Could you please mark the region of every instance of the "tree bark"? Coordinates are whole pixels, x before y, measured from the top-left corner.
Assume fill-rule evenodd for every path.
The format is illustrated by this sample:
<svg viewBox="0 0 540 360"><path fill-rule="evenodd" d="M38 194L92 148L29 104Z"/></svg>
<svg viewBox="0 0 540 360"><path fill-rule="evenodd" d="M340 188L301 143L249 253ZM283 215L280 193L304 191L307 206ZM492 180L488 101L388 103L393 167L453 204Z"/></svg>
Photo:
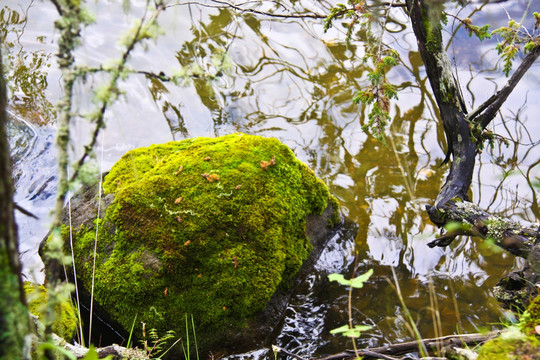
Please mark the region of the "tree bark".
<svg viewBox="0 0 540 360"><path fill-rule="evenodd" d="M1 62L0 63L0 359L18 359L23 358L25 336L30 333L30 326L22 284L20 263L18 249L17 229L14 217L13 190L10 154L6 131L7 115L6 111L7 101L6 91Z"/></svg>
<svg viewBox="0 0 540 360"><path fill-rule="evenodd" d="M532 229L521 225L513 221L496 216L491 215L472 203L463 201L450 201L443 205L437 210L445 223L454 222L462 225L427 244L431 247L440 246L446 246L457 236L461 235L472 236L477 236L484 239L488 238L496 245L517 256L528 259L534 246L538 243L537 240L540 235L537 229Z"/></svg>
<svg viewBox="0 0 540 360"><path fill-rule="evenodd" d="M478 146L482 140L480 132L490 123L504 102L528 69L540 55L540 46L536 46L524 59L503 88L487 100L468 116L459 86L453 75L450 61L443 47L440 16L443 10L442 2L418 0L405 0L422 59L437 103L448 144L447 156L443 164L452 157L448 176L435 201L434 206L425 206L429 216L434 224L441 227L451 221L464 224L462 229L439 238L429 244L431 246L448 246L457 235L474 235L492 238L496 244L516 255L528 258L532 249L538 241L536 231L522 227L510 221L491 216L469 202L468 192L471 184ZM499 234L493 229L495 225L499 226ZM464 209L473 211L467 214Z"/></svg>
<svg viewBox="0 0 540 360"><path fill-rule="evenodd" d="M477 148L475 143L471 139L469 125L466 119L466 110L459 86L454 78L450 61L443 47L440 17L443 9L441 4L434 2L428 4L420 0L407 0L406 2L413 28L418 44L418 48L424 64L440 113L441 119L447 139L448 146L447 155L444 164L452 156L449 174L444 185L438 195L433 208L435 210L455 197L469 201L467 193L471 184ZM436 225L443 225L437 211L427 211L431 219Z"/></svg>

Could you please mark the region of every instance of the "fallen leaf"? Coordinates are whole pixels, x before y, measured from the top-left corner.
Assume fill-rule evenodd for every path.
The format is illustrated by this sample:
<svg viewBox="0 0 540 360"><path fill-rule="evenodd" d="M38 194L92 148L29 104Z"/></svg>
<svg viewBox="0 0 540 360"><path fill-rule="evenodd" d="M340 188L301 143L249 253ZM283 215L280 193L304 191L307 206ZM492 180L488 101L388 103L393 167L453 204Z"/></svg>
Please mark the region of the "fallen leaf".
<svg viewBox="0 0 540 360"><path fill-rule="evenodd" d="M224 305L223 308L224 312L226 309L226 307Z"/></svg>
<svg viewBox="0 0 540 360"><path fill-rule="evenodd" d="M175 174L178 175L183 171L183 166L180 166L178 170Z"/></svg>
<svg viewBox="0 0 540 360"><path fill-rule="evenodd" d="M192 241L188 240L183 244L186 246L190 244L191 242Z"/></svg>
<svg viewBox="0 0 540 360"><path fill-rule="evenodd" d="M261 168L265 169L263 170L268 170L269 165L270 166L274 166L276 163L275 155L274 157L273 155L270 161L261 160L259 164Z"/></svg>
<svg viewBox="0 0 540 360"><path fill-rule="evenodd" d="M204 159L204 161L208 161L212 158L210 156L206 156Z"/></svg>
<svg viewBox="0 0 540 360"><path fill-rule="evenodd" d="M232 261L233 259L234 264L234 268L236 269L238 265L238 262L236 256L233 256Z"/></svg>
<svg viewBox="0 0 540 360"><path fill-rule="evenodd" d="M198 278L201 278L202 276L202 274L200 274L199 273Z"/></svg>
<svg viewBox="0 0 540 360"><path fill-rule="evenodd" d="M201 175L208 181L211 182L215 181L219 181L220 179L218 175L216 174L211 174L205 173Z"/></svg>
<svg viewBox="0 0 540 360"><path fill-rule="evenodd" d="M235 190L239 190L242 186L243 185L237 185L235 188Z"/></svg>
<svg viewBox="0 0 540 360"><path fill-rule="evenodd" d="M163 293L164 293L165 298L166 297L168 293L168 287L166 287Z"/></svg>
<svg viewBox="0 0 540 360"><path fill-rule="evenodd" d="M180 197L176 199L174 203L177 204L179 204L182 200L184 198Z"/></svg>
<svg viewBox="0 0 540 360"><path fill-rule="evenodd" d="M176 218L179 223L182 223L183 221L183 219L179 216Z"/></svg>

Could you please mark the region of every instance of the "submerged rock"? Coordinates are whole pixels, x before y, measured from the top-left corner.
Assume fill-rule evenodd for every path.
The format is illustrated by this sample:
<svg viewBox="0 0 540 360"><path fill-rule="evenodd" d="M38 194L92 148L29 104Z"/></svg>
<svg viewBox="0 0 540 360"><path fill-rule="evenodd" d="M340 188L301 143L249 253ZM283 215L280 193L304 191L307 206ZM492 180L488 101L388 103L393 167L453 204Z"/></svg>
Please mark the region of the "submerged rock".
<svg viewBox="0 0 540 360"><path fill-rule="evenodd" d="M197 138L131 150L118 161L104 179L102 218L96 221L96 188L85 190L71 206L76 211L72 215L73 242L77 275L87 289L91 286L94 243L98 226L94 297L102 309L106 309L106 317L129 331L136 317L134 336L141 338L143 321L147 330L155 328L160 336L171 329L182 339L193 318L200 355L204 356L210 351L246 351L262 345L280 320L292 287L300 279L299 274L313 263L320 249L334 227L340 222L337 201L330 195L327 187L306 165L297 160L289 148L275 139L241 134L234 134L216 138Z"/></svg>

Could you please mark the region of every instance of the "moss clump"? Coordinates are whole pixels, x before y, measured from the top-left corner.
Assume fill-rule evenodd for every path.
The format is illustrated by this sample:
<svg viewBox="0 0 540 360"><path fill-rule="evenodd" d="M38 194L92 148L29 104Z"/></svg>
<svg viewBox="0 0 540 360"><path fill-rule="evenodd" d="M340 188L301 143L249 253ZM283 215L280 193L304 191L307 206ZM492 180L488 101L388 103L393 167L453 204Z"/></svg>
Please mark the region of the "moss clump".
<svg viewBox="0 0 540 360"><path fill-rule="evenodd" d="M197 339L219 339L220 330L244 328L254 314L262 310L276 290L286 288L308 255L312 247L305 233L306 215L321 214L329 202L336 204L324 183L305 165L296 159L292 151L276 139L242 134L233 134L217 138L197 138L131 150L120 159L105 178L103 186L105 194L114 194L114 200L99 223L95 283L95 299L126 329L130 329L134 317L146 323L146 329L156 328L160 334L172 329L181 335L185 330L184 314L192 314L197 326ZM91 281L95 229L87 224L78 230L74 247L78 274L88 288ZM140 328L135 330L136 335L141 333ZM337 214L331 220L336 222Z"/></svg>
<svg viewBox="0 0 540 360"><path fill-rule="evenodd" d="M524 359L533 360L540 360L540 342L536 337L527 336L521 332L518 328L510 328L500 336L485 343L480 349L477 360L520 360Z"/></svg>
<svg viewBox="0 0 540 360"><path fill-rule="evenodd" d="M538 335L535 328L536 326L540 325L540 296L536 296L528 306L526 311L521 315L519 325L523 332L527 335Z"/></svg>
<svg viewBox="0 0 540 360"><path fill-rule="evenodd" d="M519 360L523 359L532 360L540 360L540 337L534 328L540 324L540 296L537 296L530 304L525 312L521 315L519 323L515 326L510 327L503 332L500 336L485 343L480 349L477 360Z"/></svg>
<svg viewBox="0 0 540 360"><path fill-rule="evenodd" d="M78 323L75 309L70 301L63 301L55 307L54 321L52 327L53 332L65 339L66 341L70 341L75 337ZM28 282L24 282L24 288L28 301L28 308L31 314L35 315L42 321L46 310L48 298L47 290L43 285L39 285Z"/></svg>

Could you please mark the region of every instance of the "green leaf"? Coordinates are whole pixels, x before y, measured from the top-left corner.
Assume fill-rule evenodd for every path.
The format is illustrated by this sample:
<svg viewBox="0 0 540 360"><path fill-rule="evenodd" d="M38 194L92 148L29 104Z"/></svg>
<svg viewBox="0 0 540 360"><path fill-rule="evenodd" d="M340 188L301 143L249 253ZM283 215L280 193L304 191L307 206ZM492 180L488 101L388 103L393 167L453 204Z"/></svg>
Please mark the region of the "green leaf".
<svg viewBox="0 0 540 360"><path fill-rule="evenodd" d="M333 273L335 274L330 274L328 277L330 281L337 281L339 284L347 286L351 286L354 288L362 288L365 281L366 282L372 274L373 273L373 269L369 269L367 272L351 280L346 280L342 274Z"/></svg>
<svg viewBox="0 0 540 360"><path fill-rule="evenodd" d="M334 273L329 275L328 274L329 281L337 281L339 284L344 285L350 285L350 280L346 280L342 274Z"/></svg>
<svg viewBox="0 0 540 360"><path fill-rule="evenodd" d="M92 346L90 346L89 350L85 355L83 359L84 360L98 360L99 358L97 353L94 347Z"/></svg>
<svg viewBox="0 0 540 360"><path fill-rule="evenodd" d="M361 332L369 330L373 327L372 326L366 325L357 325L353 328L350 328L349 325L344 325L340 327L330 331L331 334L341 334L348 337L356 338L360 336Z"/></svg>
<svg viewBox="0 0 540 360"><path fill-rule="evenodd" d="M373 273L373 269L369 269L366 273L355 278L350 281L350 285L355 288L362 288L364 283L368 280Z"/></svg>
<svg viewBox="0 0 540 360"><path fill-rule="evenodd" d="M331 329L330 334L337 334L342 333L349 330L349 325L344 325L340 327L332 330ZM334 275L336 274L331 274Z"/></svg>

